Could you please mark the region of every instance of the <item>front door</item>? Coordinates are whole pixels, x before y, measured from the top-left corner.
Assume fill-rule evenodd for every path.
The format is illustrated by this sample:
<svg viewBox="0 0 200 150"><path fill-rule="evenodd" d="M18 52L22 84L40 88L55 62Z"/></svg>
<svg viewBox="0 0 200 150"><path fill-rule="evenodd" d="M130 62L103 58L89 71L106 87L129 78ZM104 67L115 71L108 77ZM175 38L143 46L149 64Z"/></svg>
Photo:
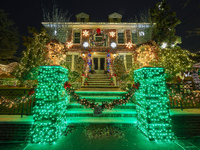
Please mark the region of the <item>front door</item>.
<svg viewBox="0 0 200 150"><path fill-rule="evenodd" d="M101 58L103 57L94 57L93 60L93 64L94 68L93 68L96 73L104 73L106 63L105 62L105 57Z"/></svg>

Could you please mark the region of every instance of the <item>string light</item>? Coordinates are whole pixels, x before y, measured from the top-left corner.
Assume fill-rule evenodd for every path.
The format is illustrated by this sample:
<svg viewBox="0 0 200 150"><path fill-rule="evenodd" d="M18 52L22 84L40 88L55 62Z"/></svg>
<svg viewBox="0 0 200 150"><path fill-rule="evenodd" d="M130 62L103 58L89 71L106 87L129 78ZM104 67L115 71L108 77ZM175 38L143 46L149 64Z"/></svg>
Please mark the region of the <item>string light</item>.
<svg viewBox="0 0 200 150"><path fill-rule="evenodd" d="M164 69L162 68L145 67L134 71L134 79L135 83L140 83L140 85L139 90L135 92L136 102L137 100L138 105L136 106L137 116L137 125L140 130L150 139L148 140L163 140L168 141L173 139L173 136L170 116L169 112L169 108L168 104L167 104L169 100L167 96L167 90L165 82L165 78Z"/></svg>
<svg viewBox="0 0 200 150"><path fill-rule="evenodd" d="M111 31L110 33L109 31L109 35L112 37L115 37L115 32Z"/></svg>
<svg viewBox="0 0 200 150"><path fill-rule="evenodd" d="M133 43L132 42L128 42L127 44L126 42L126 46L129 50L130 49L133 47Z"/></svg>
<svg viewBox="0 0 200 150"><path fill-rule="evenodd" d="M36 90L36 97L37 99L33 114L34 124L32 130L32 135L33 143L52 143L61 136L62 132L66 129L66 110L68 101L67 99L67 95L64 88L64 83L69 80L68 79L68 70L59 66L40 66L38 80L38 86Z"/></svg>
<svg viewBox="0 0 200 150"><path fill-rule="evenodd" d="M71 42L67 42L66 45L68 49L72 47L73 45L73 43Z"/></svg>
<svg viewBox="0 0 200 150"><path fill-rule="evenodd" d="M83 36L87 37L88 35L89 37L89 31L85 30L83 32Z"/></svg>

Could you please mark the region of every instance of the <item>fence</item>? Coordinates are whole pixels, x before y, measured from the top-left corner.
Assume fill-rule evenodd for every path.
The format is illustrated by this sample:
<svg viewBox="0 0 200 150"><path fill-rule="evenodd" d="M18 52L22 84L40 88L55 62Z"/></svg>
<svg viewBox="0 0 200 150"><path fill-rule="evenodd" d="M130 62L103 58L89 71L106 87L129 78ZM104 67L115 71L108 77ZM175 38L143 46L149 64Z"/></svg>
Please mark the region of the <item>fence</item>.
<svg viewBox="0 0 200 150"><path fill-rule="evenodd" d="M1 98L0 101L0 115L21 115L23 118L23 115L32 115L32 111L35 104L35 98L36 97L32 96L26 100L22 99L20 103L18 103L11 107L9 107L9 102L4 102ZM11 87L10 87L0 87L0 98L4 97L9 100L12 100L13 103L15 103L15 98L19 98L25 95L28 95L30 88Z"/></svg>
<svg viewBox="0 0 200 150"><path fill-rule="evenodd" d="M194 86L192 82L186 82L188 83L180 84L167 84L169 91L169 97L170 101L169 104L170 108L182 108L180 109L187 108L200 108L200 91L195 90Z"/></svg>

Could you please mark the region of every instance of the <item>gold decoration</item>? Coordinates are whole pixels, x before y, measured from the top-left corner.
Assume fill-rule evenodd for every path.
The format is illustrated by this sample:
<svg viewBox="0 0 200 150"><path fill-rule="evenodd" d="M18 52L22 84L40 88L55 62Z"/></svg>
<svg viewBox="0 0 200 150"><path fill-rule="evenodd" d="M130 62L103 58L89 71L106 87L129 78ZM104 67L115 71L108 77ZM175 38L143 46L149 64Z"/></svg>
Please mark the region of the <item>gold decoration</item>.
<svg viewBox="0 0 200 150"><path fill-rule="evenodd" d="M109 33L111 37L115 37L115 32L112 31L110 32Z"/></svg>
<svg viewBox="0 0 200 150"><path fill-rule="evenodd" d="M60 62L64 59L64 55L62 55L62 54L64 50L64 45L60 43L54 42L51 41L51 42L47 44L48 55L47 55L49 59L53 61L54 62L50 65L59 65Z"/></svg>
<svg viewBox="0 0 200 150"><path fill-rule="evenodd" d="M126 47L129 49L133 47L133 43L132 42L128 42L127 44L126 42Z"/></svg>
<svg viewBox="0 0 200 150"><path fill-rule="evenodd" d="M71 42L67 42L66 45L68 49L72 47L73 45L73 43Z"/></svg>
<svg viewBox="0 0 200 150"><path fill-rule="evenodd" d="M149 64L150 61L155 58L155 54L153 49L154 48L149 45L143 45L139 47L137 51L138 52L137 59L139 61L142 63L143 67L151 67Z"/></svg>
<svg viewBox="0 0 200 150"><path fill-rule="evenodd" d="M83 36L87 37L88 35L89 37L89 31L85 30L83 32Z"/></svg>

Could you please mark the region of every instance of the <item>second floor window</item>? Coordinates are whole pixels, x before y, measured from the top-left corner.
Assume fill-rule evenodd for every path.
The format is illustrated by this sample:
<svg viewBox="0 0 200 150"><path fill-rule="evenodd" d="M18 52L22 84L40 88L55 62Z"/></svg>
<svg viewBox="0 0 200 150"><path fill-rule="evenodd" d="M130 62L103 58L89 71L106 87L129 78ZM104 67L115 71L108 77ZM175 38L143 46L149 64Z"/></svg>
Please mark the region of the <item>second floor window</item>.
<svg viewBox="0 0 200 150"><path fill-rule="evenodd" d="M118 33L118 43L121 43L119 44L124 43L124 33Z"/></svg>
<svg viewBox="0 0 200 150"><path fill-rule="evenodd" d="M74 35L74 43L80 43L80 32L75 32Z"/></svg>
<svg viewBox="0 0 200 150"><path fill-rule="evenodd" d="M101 42L103 40L102 35L96 35L96 42Z"/></svg>

